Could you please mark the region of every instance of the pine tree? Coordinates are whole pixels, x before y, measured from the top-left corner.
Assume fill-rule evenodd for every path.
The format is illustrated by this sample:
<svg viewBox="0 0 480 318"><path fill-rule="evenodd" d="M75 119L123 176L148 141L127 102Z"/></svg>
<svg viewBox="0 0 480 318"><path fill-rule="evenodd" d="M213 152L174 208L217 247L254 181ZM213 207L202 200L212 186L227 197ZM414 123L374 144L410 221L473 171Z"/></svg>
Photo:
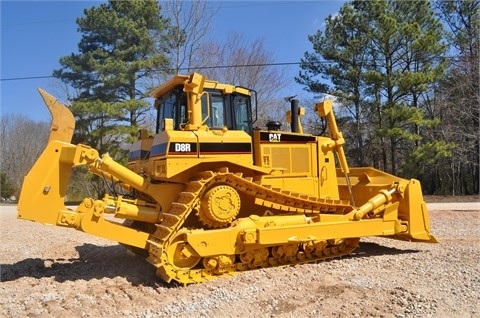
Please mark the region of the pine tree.
<svg viewBox="0 0 480 318"><path fill-rule="evenodd" d="M76 19L82 36L78 45L79 53L62 57L60 61L62 69L54 71L54 75L78 91L78 97L74 98L71 109L77 119L74 143L85 143L97 148L101 153L108 152L117 159L125 157L125 143L136 134L138 124L144 124L150 105L144 100L150 77L162 70L168 63L162 43L166 23L160 14L160 7L157 1L110 1L84 11L84 16Z"/></svg>
<svg viewBox="0 0 480 318"><path fill-rule="evenodd" d="M365 35L367 23L351 5L347 4L342 7L337 16L329 16L326 20L325 32L318 30L316 34L309 36L315 52L307 52L301 62L301 71L296 79L298 83L305 85L308 91L333 95L341 101L348 114L353 120L354 128L351 135L356 137L353 144L349 145L349 154L354 157L355 163L359 165L365 165L364 154L365 150L364 139L364 121L362 107L362 80L361 75L364 70L367 39ZM322 79L329 81L332 85L321 83Z"/></svg>
<svg viewBox="0 0 480 318"><path fill-rule="evenodd" d="M315 93L325 88L328 92L349 100L355 106L352 112L358 137L356 147L366 150L369 146L368 161L395 174L411 152L421 145L422 129L428 129L439 121L433 118L426 118L421 106L421 99L441 76L444 69L444 62L441 58L446 50L446 46L441 43L443 28L435 17L428 1L405 2L400 1L373 0L347 2L342 8L338 16L327 19L324 33L320 32L310 37L315 53L306 53L301 66L304 71L297 80ZM331 87L325 86L317 77L323 77L332 83Z"/></svg>

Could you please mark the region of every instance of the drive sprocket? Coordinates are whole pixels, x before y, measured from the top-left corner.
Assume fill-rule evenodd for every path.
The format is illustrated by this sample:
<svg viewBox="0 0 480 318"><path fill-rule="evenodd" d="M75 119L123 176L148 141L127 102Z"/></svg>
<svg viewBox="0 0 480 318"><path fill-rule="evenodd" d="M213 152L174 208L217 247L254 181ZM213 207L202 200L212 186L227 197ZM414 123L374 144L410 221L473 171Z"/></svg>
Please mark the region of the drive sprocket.
<svg viewBox="0 0 480 318"><path fill-rule="evenodd" d="M226 185L217 185L207 191L201 201L198 213L200 219L204 224L214 228L219 228L228 226L233 221L240 211L241 201L239 194L233 187Z"/></svg>

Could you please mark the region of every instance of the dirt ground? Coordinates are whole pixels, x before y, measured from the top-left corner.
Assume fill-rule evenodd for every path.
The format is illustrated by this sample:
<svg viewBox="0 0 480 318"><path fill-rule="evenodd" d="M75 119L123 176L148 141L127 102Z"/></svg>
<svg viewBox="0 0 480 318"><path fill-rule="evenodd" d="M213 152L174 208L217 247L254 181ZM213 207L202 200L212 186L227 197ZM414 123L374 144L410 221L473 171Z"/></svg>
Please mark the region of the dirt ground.
<svg viewBox="0 0 480 318"><path fill-rule="evenodd" d="M70 229L55 228L16 219L16 206L0 206L0 317L398 317L480 317L480 201L444 205L430 201L429 208L433 235L439 240L440 244L411 243L378 238L363 238L360 246L352 255L334 261L281 268L260 269L201 284L184 287L164 284L155 276L153 267L142 258L130 254L120 245Z"/></svg>

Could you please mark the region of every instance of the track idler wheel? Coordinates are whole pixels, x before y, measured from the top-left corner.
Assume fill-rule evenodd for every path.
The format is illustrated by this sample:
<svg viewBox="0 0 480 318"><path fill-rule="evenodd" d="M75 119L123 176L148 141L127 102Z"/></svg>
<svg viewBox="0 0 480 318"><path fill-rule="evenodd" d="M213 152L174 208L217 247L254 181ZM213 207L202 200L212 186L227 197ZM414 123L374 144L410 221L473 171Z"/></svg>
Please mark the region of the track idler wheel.
<svg viewBox="0 0 480 318"><path fill-rule="evenodd" d="M240 211L241 200L239 194L234 188L227 185L220 185L212 188L205 194L201 201L199 212L199 217L204 224L214 228L219 228L228 226L233 221Z"/></svg>
<svg viewBox="0 0 480 318"><path fill-rule="evenodd" d="M184 270L188 270L193 268L200 262L201 258L187 242L183 240L183 235L178 235L173 241L167 248L167 252L169 263L178 269Z"/></svg>

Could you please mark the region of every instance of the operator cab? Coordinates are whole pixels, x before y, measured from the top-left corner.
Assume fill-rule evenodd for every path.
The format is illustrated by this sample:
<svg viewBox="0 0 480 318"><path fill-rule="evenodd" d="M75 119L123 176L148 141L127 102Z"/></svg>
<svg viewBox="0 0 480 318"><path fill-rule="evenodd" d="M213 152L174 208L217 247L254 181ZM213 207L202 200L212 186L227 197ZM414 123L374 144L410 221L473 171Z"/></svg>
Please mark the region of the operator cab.
<svg viewBox="0 0 480 318"><path fill-rule="evenodd" d="M155 101L155 108L157 109L156 126L156 134L167 129L165 119L171 119L173 122L173 130L196 130L200 129L219 130L223 129L244 131L250 135L253 129L251 97L250 95L252 91L244 88L221 84L211 81L205 81L204 86L200 94L195 95L195 98L189 97L190 92L186 92L184 83L178 84L166 91L154 93ZM198 103L196 96L201 96ZM183 77L179 75L176 77Z"/></svg>

